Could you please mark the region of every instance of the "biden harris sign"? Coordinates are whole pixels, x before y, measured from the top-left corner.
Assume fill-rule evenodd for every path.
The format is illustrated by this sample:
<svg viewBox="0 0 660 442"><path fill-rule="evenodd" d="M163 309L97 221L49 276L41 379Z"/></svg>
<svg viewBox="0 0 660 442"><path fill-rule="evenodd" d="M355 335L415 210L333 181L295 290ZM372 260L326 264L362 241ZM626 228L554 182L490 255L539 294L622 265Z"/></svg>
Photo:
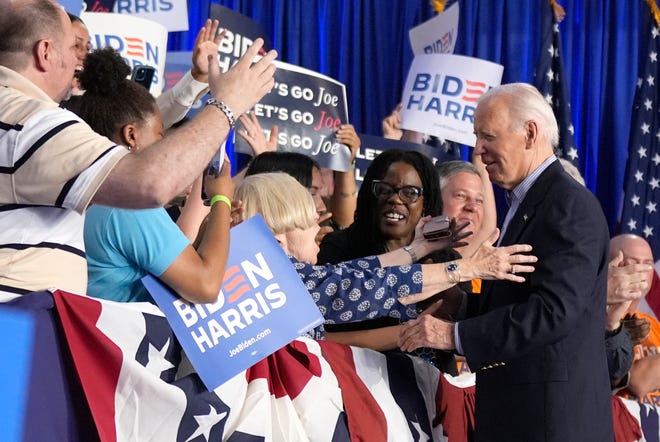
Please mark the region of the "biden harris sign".
<svg viewBox="0 0 660 442"><path fill-rule="evenodd" d="M184 300L152 276L143 277L143 283L166 316L188 357L208 389L212 390L236 375L323 322L321 313L291 263L261 217L257 215L231 229L230 250L222 287L216 302L207 304L193 304Z"/></svg>
<svg viewBox="0 0 660 442"><path fill-rule="evenodd" d="M450 54L428 54L415 57L410 68L403 93L401 114L402 128L415 131L468 145L474 146L476 141L473 131L474 112L479 97L488 90L500 84L503 71L502 65L474 58Z"/></svg>
<svg viewBox="0 0 660 442"><path fill-rule="evenodd" d="M84 13L80 15L90 31L91 37L91 43L94 48L112 47L117 50L132 69L139 65L147 65L157 68L150 88L152 95L158 96L163 91L168 32L166 28L160 24L153 21L131 15L108 13Z"/></svg>

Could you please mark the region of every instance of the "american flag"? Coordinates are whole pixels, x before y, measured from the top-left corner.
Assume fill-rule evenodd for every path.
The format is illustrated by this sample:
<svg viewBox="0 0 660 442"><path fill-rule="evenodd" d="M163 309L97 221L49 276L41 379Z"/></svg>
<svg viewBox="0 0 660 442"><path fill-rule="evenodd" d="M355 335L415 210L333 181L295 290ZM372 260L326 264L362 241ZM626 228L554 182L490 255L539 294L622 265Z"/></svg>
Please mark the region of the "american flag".
<svg viewBox="0 0 660 442"><path fill-rule="evenodd" d="M396 352L379 353L371 350L304 338L299 338L214 390L207 390L191 366L161 311L146 303L120 303L79 296L57 291L27 294L1 307L9 315L28 315L34 319L33 358L26 380L28 398L21 421L23 441L61 440L72 441L185 441L190 442L223 441L238 442L355 441L435 441L468 442L474 429L475 377L471 372L455 377L442 373L421 359ZM612 396L616 441L657 440L660 407ZM1 405L15 406L17 397L4 394L0 399ZM9 440L4 425L1 440Z"/></svg>
<svg viewBox="0 0 660 442"><path fill-rule="evenodd" d="M164 441L199 442L226 440L234 442L279 442L316 441L339 442L358 440L379 441L448 441L467 442L473 421L470 414L474 398L474 375L453 378L420 359L397 352L380 353L370 350L300 337L213 390L207 390L187 358L162 312L149 303L122 303L91 298L56 291L53 295L57 313L99 436L102 441Z"/></svg>
<svg viewBox="0 0 660 442"><path fill-rule="evenodd" d="M567 159L576 166L578 166L578 152L574 138L574 128L572 121L567 87L561 53L561 41L559 31L559 21L553 8L555 8L563 14L561 7L553 0L544 2L546 11L544 12L543 27L543 41L541 53L537 65L534 84L552 107L559 126L559 144L555 153L560 157Z"/></svg>
<svg viewBox="0 0 660 442"><path fill-rule="evenodd" d="M622 232L636 234L644 237L651 245L655 259L660 259L660 220L658 203L660 195L660 170L658 166L660 162L660 89L658 85L660 78L660 66L658 60L658 54L660 47L660 30L657 22L650 19L649 40L646 49L639 52L643 60L638 79L632 112L627 164L624 185L625 194L620 225Z"/></svg>

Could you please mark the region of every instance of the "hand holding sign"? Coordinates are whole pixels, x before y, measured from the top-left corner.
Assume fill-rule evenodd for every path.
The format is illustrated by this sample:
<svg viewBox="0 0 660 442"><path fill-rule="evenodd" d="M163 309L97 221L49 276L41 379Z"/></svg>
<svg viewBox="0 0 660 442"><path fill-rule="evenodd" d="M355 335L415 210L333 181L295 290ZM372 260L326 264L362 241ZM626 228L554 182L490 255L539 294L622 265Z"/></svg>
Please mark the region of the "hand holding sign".
<svg viewBox="0 0 660 442"><path fill-rule="evenodd" d="M235 187L230 175L231 166L228 158L224 155L224 160L217 175L213 174L205 174L204 181L204 191L209 199L216 195L224 195L230 198L233 198L234 188Z"/></svg>
<svg viewBox="0 0 660 442"><path fill-rule="evenodd" d="M277 56L277 51L271 50L258 61L253 63L263 45L263 39L257 39L233 67L224 73L220 73L220 67L215 57L209 57L209 84L211 95L218 100L224 102L237 117L251 108L273 88L275 68L273 62Z"/></svg>
<svg viewBox="0 0 660 442"><path fill-rule="evenodd" d="M359 136L355 130L353 125L349 124L344 124L339 127L336 134L336 138L338 142L345 145L349 147L350 153L350 163L353 164L355 160L358 151L361 144Z"/></svg>

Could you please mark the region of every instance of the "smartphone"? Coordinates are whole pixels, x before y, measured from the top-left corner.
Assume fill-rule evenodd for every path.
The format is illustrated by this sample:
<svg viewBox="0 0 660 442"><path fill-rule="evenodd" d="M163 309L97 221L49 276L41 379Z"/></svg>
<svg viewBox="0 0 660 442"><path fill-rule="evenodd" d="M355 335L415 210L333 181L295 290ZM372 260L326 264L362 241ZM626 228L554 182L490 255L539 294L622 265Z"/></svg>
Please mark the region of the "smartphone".
<svg viewBox="0 0 660 442"><path fill-rule="evenodd" d="M452 234L450 227L451 219L447 216L441 215L433 218L423 226L423 230L422 232L425 239L430 240L435 240L450 237Z"/></svg>
<svg viewBox="0 0 660 442"><path fill-rule="evenodd" d="M224 143L218 150L207 167L205 174L213 176L215 178L219 177L221 172L224 165L225 154Z"/></svg>
<svg viewBox="0 0 660 442"><path fill-rule="evenodd" d="M211 176L215 178L219 177L224 166L225 152L225 147L224 142L223 144L214 156L205 171L205 175ZM203 185L202 187L201 196L204 204L208 205L210 198L214 195L208 195Z"/></svg>
<svg viewBox="0 0 660 442"><path fill-rule="evenodd" d="M130 79L144 86L148 90L149 90L154 77L155 72L155 68L151 66L145 65L139 65L134 68Z"/></svg>

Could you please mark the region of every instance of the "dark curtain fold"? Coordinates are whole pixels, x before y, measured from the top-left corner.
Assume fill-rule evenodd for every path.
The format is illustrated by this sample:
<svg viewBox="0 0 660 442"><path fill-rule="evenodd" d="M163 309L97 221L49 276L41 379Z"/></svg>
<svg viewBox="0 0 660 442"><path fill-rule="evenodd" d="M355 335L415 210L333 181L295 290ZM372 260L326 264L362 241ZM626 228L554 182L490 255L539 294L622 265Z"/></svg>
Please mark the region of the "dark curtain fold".
<svg viewBox="0 0 660 442"><path fill-rule="evenodd" d="M381 121L398 102L412 56L407 30L435 15L428 0L220 0L219 3L249 16L260 23L280 54L280 60L321 72L346 84L350 119L359 132L380 135ZM576 142L579 150L579 162L588 186L599 197L613 233L621 205L624 172L627 155L631 107L638 73L640 39L650 17L648 7L643 0L624 1L616 0L559 0L566 11L566 18L560 25L564 61L570 94ZM541 14L547 10L547 0L458 0L460 8L459 30L455 53L490 60L504 65L503 83L532 80L541 45ZM190 33L170 33L169 50L191 50L196 32L208 14L209 0L189 1Z"/></svg>

